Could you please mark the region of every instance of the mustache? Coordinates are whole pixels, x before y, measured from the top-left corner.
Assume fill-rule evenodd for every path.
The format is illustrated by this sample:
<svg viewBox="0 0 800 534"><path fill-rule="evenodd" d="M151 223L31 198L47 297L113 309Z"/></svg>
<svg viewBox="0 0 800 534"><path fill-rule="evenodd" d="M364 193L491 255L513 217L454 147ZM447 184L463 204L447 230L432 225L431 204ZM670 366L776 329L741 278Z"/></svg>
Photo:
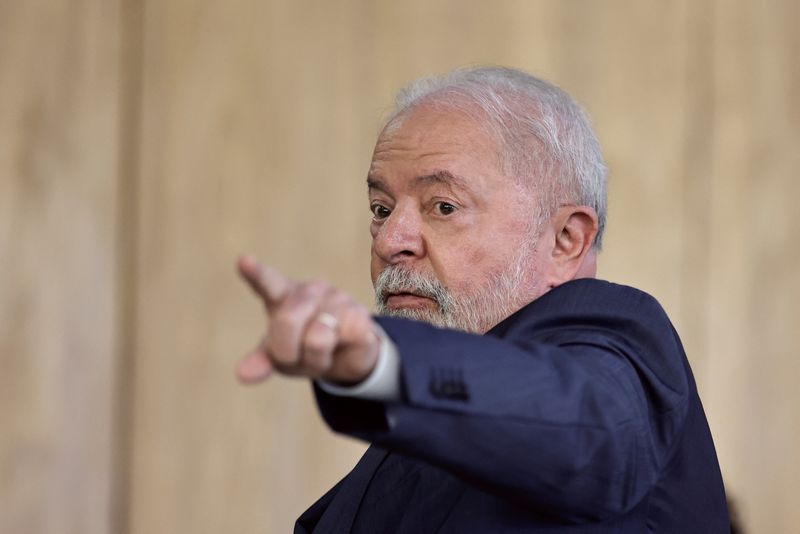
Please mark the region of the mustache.
<svg viewBox="0 0 800 534"><path fill-rule="evenodd" d="M383 305L391 294L408 293L432 299L441 306L443 301L447 300L448 292L445 286L434 276L418 273L400 265L389 265L381 272L375 283L375 298L378 305Z"/></svg>

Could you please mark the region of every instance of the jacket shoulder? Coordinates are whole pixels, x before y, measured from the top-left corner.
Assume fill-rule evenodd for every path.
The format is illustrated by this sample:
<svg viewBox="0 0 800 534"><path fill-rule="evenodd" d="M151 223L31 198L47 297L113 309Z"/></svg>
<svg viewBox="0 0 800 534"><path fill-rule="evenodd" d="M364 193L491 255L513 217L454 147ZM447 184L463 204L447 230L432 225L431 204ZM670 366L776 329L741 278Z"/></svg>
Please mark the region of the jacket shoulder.
<svg viewBox="0 0 800 534"><path fill-rule="evenodd" d="M665 311L654 297L643 291L631 287L595 279L578 279L559 286L527 305L492 329L488 334L522 345L532 342L563 346L585 345L602 346L620 354L637 369L640 376L646 375L676 392L684 392L687 387L688 363L680 340Z"/></svg>
<svg viewBox="0 0 800 534"><path fill-rule="evenodd" d="M563 284L551 290L511 315L492 329L489 334L499 337L507 337L520 328L542 330L561 327L606 327L616 330L626 326L639 325L643 327L650 326L662 332L666 329L672 332L672 326L666 313L657 300L648 293L632 287L597 279L578 279Z"/></svg>

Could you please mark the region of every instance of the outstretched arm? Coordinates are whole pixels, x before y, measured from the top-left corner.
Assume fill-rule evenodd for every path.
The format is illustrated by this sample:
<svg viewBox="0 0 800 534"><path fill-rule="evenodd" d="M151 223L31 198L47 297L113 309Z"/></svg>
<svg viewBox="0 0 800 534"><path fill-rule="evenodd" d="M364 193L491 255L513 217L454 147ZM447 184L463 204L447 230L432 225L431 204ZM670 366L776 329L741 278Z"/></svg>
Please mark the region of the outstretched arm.
<svg viewBox="0 0 800 534"><path fill-rule="evenodd" d="M402 359L403 401L396 403L377 403L332 396L316 390L323 415L333 429L409 455L445 469L480 488L571 521L596 521L620 515L633 508L656 483L680 438L691 393L690 378L680 346L663 311L654 300L641 292L593 280L577 281L557 289L507 321L494 335L480 336L438 329L419 322L380 318L379 322L396 344Z"/></svg>
<svg viewBox="0 0 800 534"><path fill-rule="evenodd" d="M620 295L598 281L575 281L537 301L530 319L512 320L513 325L496 337L442 330L414 321L378 319L385 331L396 344L401 358L401 399L397 402L374 402L317 392L323 416L333 429L426 460L486 490L572 520L597 520L623 513L638 503L653 484L669 457L684 420L689 390L682 352L663 311L650 297L629 288L622 299L607 303ZM371 374L379 354L378 328L367 309L339 290L321 282L297 283L247 257L240 261L239 270L264 303L269 321L266 338L240 365L238 373L243 383L259 382L274 372L344 384L356 384Z"/></svg>

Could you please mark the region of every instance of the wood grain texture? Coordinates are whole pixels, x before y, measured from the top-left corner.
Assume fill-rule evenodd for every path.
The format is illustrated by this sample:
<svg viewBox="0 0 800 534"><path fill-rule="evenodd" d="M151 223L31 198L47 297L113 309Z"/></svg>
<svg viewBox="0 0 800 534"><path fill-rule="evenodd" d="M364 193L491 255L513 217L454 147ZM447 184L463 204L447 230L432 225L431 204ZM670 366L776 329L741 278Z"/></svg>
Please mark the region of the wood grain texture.
<svg viewBox="0 0 800 534"><path fill-rule="evenodd" d="M132 502L132 532L287 532L295 515L343 475L364 447L329 435L316 414L307 382L278 380L264 388L243 389L233 380L233 366L258 341L264 322L261 307L234 274L236 255L251 251L296 277L325 276L367 299L368 295L367 243L364 177L374 119L358 112L363 93L359 84L369 81L352 58L368 44L359 41L358 20L334 4L314 10L304 3L150 2L146 7L145 37L139 249L139 323Z"/></svg>
<svg viewBox="0 0 800 534"><path fill-rule="evenodd" d="M116 256L118 121L117 107L118 71L118 4L114 1L84 1L77 10L71 1L0 3L0 271L0 465L0 531L6 533L108 533L112 482L112 418L116 328Z"/></svg>
<svg viewBox="0 0 800 534"><path fill-rule="evenodd" d="M800 490L800 463L795 452L800 441L800 399L796 382L800 372L800 332L797 327L800 312L800 253L798 247L800 220L797 216L800 158L800 107L796 98L800 89L800 65L797 59L800 41L794 22L800 17L800 9L795 2L774 0L763 2L715 2L714 34L714 132L711 192L708 205L712 235L708 324L709 364L706 372L706 404L713 423L720 458L728 476L728 487L738 503L749 532L792 532L800 521L800 511L793 501Z"/></svg>
<svg viewBox="0 0 800 534"><path fill-rule="evenodd" d="M232 275L235 255L248 249L297 277L324 276L369 302L367 212L363 181L374 137L394 91L412 78L475 63L511 63L559 81L599 115L597 122L615 174L615 214L610 228L607 272L650 289L678 311L682 278L658 273L680 271L681 222L666 226L660 223L684 197L682 174L686 55L682 39L687 24L683 4L623 2L632 19L623 26L601 1L585 3L582 9L553 2L438 2L314 4L313 3L208 2L149 2L146 7L139 247L139 320L132 506L133 532L288 531L295 516L350 468L362 447L331 436L318 419L306 384L279 380L263 388L243 391L229 378L235 358L255 342L262 324L258 306Z"/></svg>
<svg viewBox="0 0 800 534"><path fill-rule="evenodd" d="M800 296L795 208L800 129L797 7L789 0L745 1L565 0L408 0L403 2L250 0L31 2L0 2L0 364L0 531L41 533L286 532L297 515L350 469L365 445L332 435L319 419L307 383L282 379L252 390L238 386L232 376L236 360L257 341L264 324L260 307L233 273L236 255L251 251L296 278L324 277L370 303L365 175L375 137L397 89L414 78L472 64L506 64L532 71L563 86L588 108L611 167L609 227L600 275L650 291L663 303L682 335L703 396L725 476L749 532L789 532L800 520L792 499L800 488L798 391L793 382L798 375Z"/></svg>

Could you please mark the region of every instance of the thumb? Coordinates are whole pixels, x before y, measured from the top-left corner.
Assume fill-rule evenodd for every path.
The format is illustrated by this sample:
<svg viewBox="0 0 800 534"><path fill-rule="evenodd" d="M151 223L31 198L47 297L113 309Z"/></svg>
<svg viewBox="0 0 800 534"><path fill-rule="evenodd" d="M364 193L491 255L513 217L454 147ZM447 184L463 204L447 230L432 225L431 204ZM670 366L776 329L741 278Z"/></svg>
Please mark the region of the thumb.
<svg viewBox="0 0 800 534"><path fill-rule="evenodd" d="M273 370L272 364L263 352L257 351L246 356L239 364L236 371L237 379L244 384L255 384L263 381L271 375Z"/></svg>

